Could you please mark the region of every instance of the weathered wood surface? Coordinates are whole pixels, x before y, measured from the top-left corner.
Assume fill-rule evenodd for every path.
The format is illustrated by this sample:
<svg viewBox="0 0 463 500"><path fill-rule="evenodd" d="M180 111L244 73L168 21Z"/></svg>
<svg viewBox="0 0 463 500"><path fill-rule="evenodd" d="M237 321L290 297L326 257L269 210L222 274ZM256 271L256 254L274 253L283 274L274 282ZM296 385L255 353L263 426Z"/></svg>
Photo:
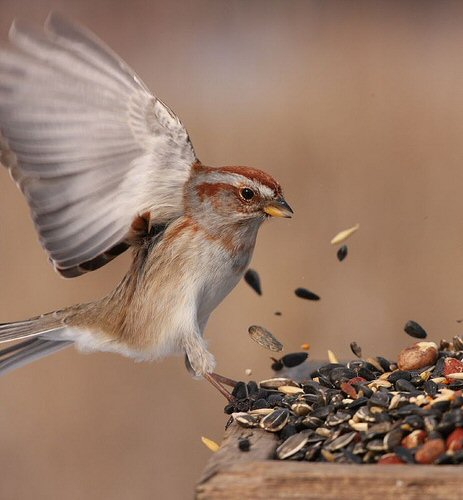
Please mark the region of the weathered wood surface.
<svg viewBox="0 0 463 500"><path fill-rule="evenodd" d="M268 460L273 454L276 444L275 435L256 429L242 429L233 424L226 433L221 449L212 456L197 487L196 494L198 500L275 499L324 499L337 500L341 499L420 500L430 499L455 500L463 500L462 468L457 466L377 465L350 465ZM251 448L250 452L241 452L238 447L238 437L250 436Z"/></svg>
<svg viewBox="0 0 463 500"><path fill-rule="evenodd" d="M226 432L220 448L211 458L206 467L198 484L203 484L216 474L225 470L231 466L249 462L269 459L273 455L277 441L276 436L271 433L262 431L259 429L245 429L233 423ZM239 438L248 438L251 443L251 449L247 452L242 452L238 447Z"/></svg>

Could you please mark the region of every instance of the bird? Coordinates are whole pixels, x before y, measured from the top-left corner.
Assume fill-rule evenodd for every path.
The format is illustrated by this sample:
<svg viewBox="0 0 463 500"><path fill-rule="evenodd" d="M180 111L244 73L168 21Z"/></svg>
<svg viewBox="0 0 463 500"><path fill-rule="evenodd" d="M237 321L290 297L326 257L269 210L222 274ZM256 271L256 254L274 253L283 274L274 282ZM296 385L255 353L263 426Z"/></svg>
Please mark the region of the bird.
<svg viewBox="0 0 463 500"><path fill-rule="evenodd" d="M26 198L40 241L56 271L64 278L74 278L100 268L128 249L134 253L130 268L115 289L99 300L74 305L25 320L0 324L0 343L18 341L0 351L0 375L72 345L82 352L113 352L141 361L153 361L175 354L184 355L187 367L194 376L208 380L226 396L230 393L222 386L231 380L214 373L215 358L209 351L203 335L209 316L241 279L251 259L259 227L270 217L290 218L293 212L284 198L280 184L269 174L259 169L242 166L212 167L202 164L196 155L185 127L173 111L146 87L130 67L88 29L56 12L51 12L42 29L14 20L9 33L10 47L0 50L0 163L5 166Z"/></svg>

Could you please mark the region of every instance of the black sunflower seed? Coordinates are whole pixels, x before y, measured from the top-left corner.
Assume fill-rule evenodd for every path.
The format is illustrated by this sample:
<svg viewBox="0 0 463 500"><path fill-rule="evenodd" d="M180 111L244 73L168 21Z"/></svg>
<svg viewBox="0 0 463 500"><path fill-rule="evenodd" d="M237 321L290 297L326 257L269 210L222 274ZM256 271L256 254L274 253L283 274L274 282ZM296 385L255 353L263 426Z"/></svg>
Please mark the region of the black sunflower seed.
<svg viewBox="0 0 463 500"><path fill-rule="evenodd" d="M342 261L347 257L348 253L348 249L347 245L344 245L340 247L337 252L337 257L339 261Z"/></svg>
<svg viewBox="0 0 463 500"><path fill-rule="evenodd" d="M245 274L244 277L245 282L259 295L262 295L262 292L260 278L258 274L255 270L251 269L248 269Z"/></svg>
<svg viewBox="0 0 463 500"><path fill-rule="evenodd" d="M434 396L436 395L438 391L438 387L436 383L435 382L431 380L426 380L428 381L424 382L423 387L424 391L430 396Z"/></svg>
<svg viewBox="0 0 463 500"><path fill-rule="evenodd" d="M350 343L350 347L353 354L359 358L363 357L362 356L362 351L360 347L357 343L357 342L354 341Z"/></svg>
<svg viewBox="0 0 463 500"><path fill-rule="evenodd" d="M401 370L396 370L389 375L387 379L389 382L394 383L401 379L409 381L412 377L409 371Z"/></svg>
<svg viewBox="0 0 463 500"><path fill-rule="evenodd" d="M416 338L423 339L427 337L427 334L425 330L416 322L412 320L410 320L405 324L404 329L405 332L412 337Z"/></svg>
<svg viewBox="0 0 463 500"><path fill-rule="evenodd" d="M239 449L243 452L247 452L250 450L251 444L248 438L240 438L238 442L238 445Z"/></svg>
<svg viewBox="0 0 463 500"><path fill-rule="evenodd" d="M238 399L243 399L247 397L248 395L247 387L245 383L243 382L238 382L233 389L232 394L234 396Z"/></svg>
<svg viewBox="0 0 463 500"><path fill-rule="evenodd" d="M309 353L305 352L295 352L297 353L293 353L287 354L280 359L280 360L284 366L288 367L288 368L297 366L304 362L307 358Z"/></svg>
<svg viewBox="0 0 463 500"><path fill-rule="evenodd" d="M282 361L281 359L271 358L273 361L272 366L271 364L271 369L275 371L279 371L283 369L284 366Z"/></svg>
<svg viewBox="0 0 463 500"><path fill-rule="evenodd" d="M297 297L302 298L307 300L316 301L320 300L320 296L312 292L307 289L301 287L296 289L294 293Z"/></svg>
<svg viewBox="0 0 463 500"><path fill-rule="evenodd" d="M376 358L378 362L384 371L386 372L394 369L391 362L385 358L381 356L377 356Z"/></svg>
<svg viewBox="0 0 463 500"><path fill-rule="evenodd" d="M403 379L398 379L395 383L396 390L413 394L419 394L420 392L410 381Z"/></svg>
<svg viewBox="0 0 463 500"><path fill-rule="evenodd" d="M399 458L401 458L404 462L409 463L415 463L414 457L412 453L409 449L400 446L396 446L393 450Z"/></svg>

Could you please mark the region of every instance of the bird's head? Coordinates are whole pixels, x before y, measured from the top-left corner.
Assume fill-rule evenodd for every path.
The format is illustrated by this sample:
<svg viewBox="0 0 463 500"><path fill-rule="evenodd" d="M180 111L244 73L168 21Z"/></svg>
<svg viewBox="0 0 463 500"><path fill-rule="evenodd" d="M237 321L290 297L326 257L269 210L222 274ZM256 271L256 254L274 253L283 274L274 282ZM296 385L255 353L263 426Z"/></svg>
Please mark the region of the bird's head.
<svg viewBox="0 0 463 500"><path fill-rule="evenodd" d="M192 175L187 185L185 205L187 213L196 219L205 217L212 224L222 224L254 222L262 223L267 217L291 217L293 211L284 199L280 185L272 176L260 170L247 167L230 167L212 168L199 165L194 167Z"/></svg>

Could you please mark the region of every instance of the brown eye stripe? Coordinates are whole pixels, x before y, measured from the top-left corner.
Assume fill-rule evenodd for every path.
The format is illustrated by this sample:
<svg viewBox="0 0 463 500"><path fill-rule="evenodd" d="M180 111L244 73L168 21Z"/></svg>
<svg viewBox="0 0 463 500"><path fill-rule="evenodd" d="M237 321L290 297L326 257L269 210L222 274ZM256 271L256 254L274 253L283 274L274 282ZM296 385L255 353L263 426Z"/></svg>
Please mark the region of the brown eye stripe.
<svg viewBox="0 0 463 500"><path fill-rule="evenodd" d="M204 166L199 161L192 166L192 170L197 173L202 172L214 172L219 171L238 175L246 177L251 180L259 183L268 187L274 191L276 195L282 195L281 187L275 179L267 173L257 169L249 167L237 166L228 166L217 168Z"/></svg>
<svg viewBox="0 0 463 500"><path fill-rule="evenodd" d="M226 183L203 183L198 185L196 189L201 201L206 197L212 197L216 195L220 191L226 190L231 191L237 190L234 186Z"/></svg>

